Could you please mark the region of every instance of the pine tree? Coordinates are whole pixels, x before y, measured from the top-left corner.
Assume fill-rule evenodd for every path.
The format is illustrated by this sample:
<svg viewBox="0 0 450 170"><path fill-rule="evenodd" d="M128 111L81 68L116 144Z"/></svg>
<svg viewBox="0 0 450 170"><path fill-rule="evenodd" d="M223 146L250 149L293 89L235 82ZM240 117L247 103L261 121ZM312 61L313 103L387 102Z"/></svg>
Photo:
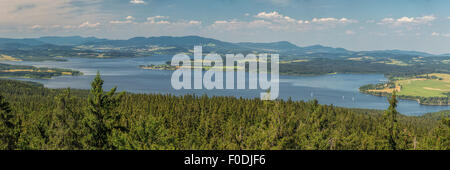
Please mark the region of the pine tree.
<svg viewBox="0 0 450 170"><path fill-rule="evenodd" d="M429 145L433 146L432 149L445 150L449 150L450 148L450 118L442 118L438 127L434 129L429 138L430 139L429 143L431 143Z"/></svg>
<svg viewBox="0 0 450 170"><path fill-rule="evenodd" d="M398 101L396 95L396 91L394 91L392 95L388 100L390 105L383 115L384 119L384 127L386 128L386 132L385 136L388 141L389 146L388 147L389 149L396 150L398 149L397 144L398 139L399 141L399 132L397 120L398 111L396 109Z"/></svg>
<svg viewBox="0 0 450 170"><path fill-rule="evenodd" d="M61 94L56 97L55 98L57 108L53 112L50 119L51 120L49 128L50 134L50 144L52 148L59 149L79 149L82 147L80 141L80 120L82 115L78 112L74 111L76 110L75 98L71 94L70 87Z"/></svg>
<svg viewBox="0 0 450 170"><path fill-rule="evenodd" d="M116 90L117 88L115 87L105 94L103 90L103 85L104 81L102 80L99 71L91 84L91 89L90 94L88 100L88 108L87 113L85 116L84 122L89 135L87 135L83 141L88 148L101 149L111 149L111 146L108 145L108 138L115 127L116 120L120 119L119 115L115 114L114 110L117 106L119 101L123 94L119 95L115 95Z"/></svg>
<svg viewBox="0 0 450 170"><path fill-rule="evenodd" d="M11 150L15 149L15 144L17 139L16 130L16 126L14 120L14 115L13 115L8 102L6 102L4 97L0 94L0 150Z"/></svg>

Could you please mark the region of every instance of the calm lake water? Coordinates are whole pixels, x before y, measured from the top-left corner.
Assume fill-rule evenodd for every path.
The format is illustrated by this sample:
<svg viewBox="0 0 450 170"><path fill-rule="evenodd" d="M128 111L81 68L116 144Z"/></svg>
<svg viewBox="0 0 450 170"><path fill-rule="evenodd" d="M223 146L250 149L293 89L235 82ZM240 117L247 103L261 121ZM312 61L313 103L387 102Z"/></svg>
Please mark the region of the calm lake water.
<svg viewBox="0 0 450 170"><path fill-rule="evenodd" d="M259 97L261 90L176 90L171 87L171 79L172 71L162 70L148 70L140 69L138 65L157 64L162 64L171 59L171 56L153 56L151 57L121 59L92 59L72 58L65 62L46 61L44 62L1 62L3 63L29 65L40 67L50 67L74 69L83 72L84 76L63 76L50 79L41 80L37 79L18 79L23 80L39 82L50 88L65 88L69 87L73 88L86 89L90 89L90 83L96 74L98 69L105 81L105 90L117 86L119 91L127 91L135 93L169 93L177 95L189 94L231 96L250 98ZM378 83L387 80L382 74L337 74L335 75L307 76L280 76L280 99L306 100L316 99L322 104L332 104L338 106L351 108L386 109L388 105L386 97L378 97L359 93L358 88L363 85L373 83ZM430 112L435 112L443 110L450 110L450 106L429 106L419 105L416 101L404 100L400 100L398 107L398 111L406 115L420 115Z"/></svg>

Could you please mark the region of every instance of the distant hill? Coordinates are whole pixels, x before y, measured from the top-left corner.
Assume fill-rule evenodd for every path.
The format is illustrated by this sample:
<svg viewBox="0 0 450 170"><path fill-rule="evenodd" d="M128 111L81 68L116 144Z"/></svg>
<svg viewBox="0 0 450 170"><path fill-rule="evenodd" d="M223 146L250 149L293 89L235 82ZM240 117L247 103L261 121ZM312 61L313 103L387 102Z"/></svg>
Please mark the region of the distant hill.
<svg viewBox="0 0 450 170"><path fill-rule="evenodd" d="M0 38L0 45L11 44L18 44L34 46L35 45L41 45L45 44L44 42L34 39L14 39L4 38Z"/></svg>
<svg viewBox="0 0 450 170"><path fill-rule="evenodd" d="M279 41L281 42L263 43L255 43L249 42L235 43L238 45L249 48L259 50L265 50L284 51L292 51L300 49L301 48L289 42L285 41Z"/></svg>
<svg viewBox="0 0 450 170"><path fill-rule="evenodd" d="M120 48L129 50L142 49L149 49L153 48L158 50L165 49L165 52L172 53L170 54L176 53L192 51L195 46L202 46L203 53L215 52L224 54L229 53L250 53L254 51L252 49L236 44L222 41L214 39L195 36L174 37L168 36L162 36L158 37L137 37L126 40L110 40L98 42L89 42L82 45L87 46L94 48Z"/></svg>
<svg viewBox="0 0 450 170"><path fill-rule="evenodd" d="M95 46L130 47L135 47L137 48L147 46L174 47L186 49L192 49L194 46L199 45L203 46L203 49L207 51L224 52L239 52L243 53L256 52L262 52L273 53L275 52L285 54L299 54L322 53L355 53L342 48L337 48L327 47L319 45L304 47L300 47L291 43L286 41L263 43L244 42L238 43L231 43L209 38L195 36L175 37L165 36L159 37L151 37L147 38L143 37L137 37L126 40L112 40L96 42L88 42L83 45Z"/></svg>
<svg viewBox="0 0 450 170"><path fill-rule="evenodd" d="M308 46L303 48L303 50L307 53L355 53L352 51L350 51L343 48L338 48L328 47L320 45L316 45L312 46Z"/></svg>
<svg viewBox="0 0 450 170"><path fill-rule="evenodd" d="M106 41L106 39L101 39L93 37L83 37L79 36L63 37L52 37L48 36L50 37L30 38L22 39L18 39L0 38L0 49L17 49L30 48L39 46L43 47L48 46L46 47L53 46L51 47L60 46L76 46L91 42L97 42Z"/></svg>
<svg viewBox="0 0 450 170"><path fill-rule="evenodd" d="M318 57L323 58L332 58L345 56L349 57L362 56L384 57L421 56L425 57L434 55L429 53L414 51L392 50L360 51L352 51L342 48L336 48L317 45L301 47L286 41L263 43L246 42L236 43L231 43L210 38L206 38L198 36L192 36L174 37L170 36L148 37L136 37L125 40L116 40L102 39L94 37L71 36L67 37L48 36L39 38L16 39L0 38L0 49L6 50L17 49L32 49L36 47L40 49L47 47L54 49L58 46L69 46L76 47L80 46L95 49L115 49L119 48L128 52L140 49L158 48L163 49L170 53L187 52L193 49L194 46L201 45L204 52L233 53L279 53L280 55Z"/></svg>
<svg viewBox="0 0 450 170"><path fill-rule="evenodd" d="M126 40L111 40L96 42L88 42L83 45L108 45L121 47L130 46L135 46L135 47L152 45L165 46L177 46L184 47L193 48L194 45L202 45L206 46L209 44L215 44L216 46L231 47L239 47L231 43L221 41L209 38L205 38L197 36L172 37L170 36L162 36L158 37L136 37Z"/></svg>
<svg viewBox="0 0 450 170"><path fill-rule="evenodd" d="M398 55L420 56L424 57L429 56L433 56L435 55L423 52L414 51L398 50L377 50L373 51L362 51L358 53L367 54L381 54L385 53L389 54Z"/></svg>
<svg viewBox="0 0 450 170"><path fill-rule="evenodd" d="M49 36L47 37L43 37L35 39L37 40L46 43L50 44L59 45L71 46L80 45L87 43L94 42L98 42L107 41L107 39L101 39L94 37L85 37L77 36L61 37Z"/></svg>

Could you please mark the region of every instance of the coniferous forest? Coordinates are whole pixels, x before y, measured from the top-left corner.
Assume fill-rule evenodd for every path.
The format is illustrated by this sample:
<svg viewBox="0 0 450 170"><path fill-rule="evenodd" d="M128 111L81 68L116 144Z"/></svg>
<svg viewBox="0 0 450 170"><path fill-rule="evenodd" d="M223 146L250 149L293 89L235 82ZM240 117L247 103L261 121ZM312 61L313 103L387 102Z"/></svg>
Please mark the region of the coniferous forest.
<svg viewBox="0 0 450 170"><path fill-rule="evenodd" d="M397 98L395 94L387 100L391 105L384 111L342 108L328 105L320 105L316 100L304 102L287 100L267 101L230 97L213 97L189 95L177 96L162 94L142 94L118 93L115 88L108 91L103 90L103 81L99 75L92 81L92 90L60 89L46 89L41 84L9 80L0 80L0 149L5 150L92 150L177 150L184 149L195 150L202 149L209 150L213 149L224 150L232 149L255 150L371 150L450 150L450 120L442 116L403 116L396 111Z"/></svg>

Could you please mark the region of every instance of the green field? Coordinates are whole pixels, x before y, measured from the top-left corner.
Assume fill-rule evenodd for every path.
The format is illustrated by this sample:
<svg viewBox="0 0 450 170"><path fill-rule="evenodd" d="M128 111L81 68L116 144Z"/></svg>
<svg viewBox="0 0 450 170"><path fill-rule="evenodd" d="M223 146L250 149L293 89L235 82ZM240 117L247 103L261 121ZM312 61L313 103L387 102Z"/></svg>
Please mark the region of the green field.
<svg viewBox="0 0 450 170"><path fill-rule="evenodd" d="M361 92L379 96L387 96L396 91L398 96L403 99L415 100L424 105L450 105L450 74L436 73L431 74L419 75L412 77L394 77L390 79L390 82L386 83L375 84L371 84L363 86L360 89Z"/></svg>
<svg viewBox="0 0 450 170"><path fill-rule="evenodd" d="M401 77L394 77L390 83L395 84L395 87L386 84L382 84L382 88L372 89L367 89L368 92L383 93L392 93L393 91L397 91L397 94L401 96L422 97L448 97L448 93L450 92L450 74L433 73L435 74L428 74L428 78L425 74L418 77L407 77L409 78Z"/></svg>
<svg viewBox="0 0 450 170"><path fill-rule="evenodd" d="M450 83L449 79L450 75L448 74L430 74L430 76L435 76L441 78L440 80L438 79L413 79L397 80L396 84L401 86L401 89L398 94L400 95L411 96L432 97L447 97L446 93L450 92Z"/></svg>
<svg viewBox="0 0 450 170"><path fill-rule="evenodd" d="M442 81L436 80L429 80L415 81L403 80L398 83L402 86L401 91L397 94L401 95L412 96L433 97L446 97L445 92L449 92L450 90L450 83Z"/></svg>

